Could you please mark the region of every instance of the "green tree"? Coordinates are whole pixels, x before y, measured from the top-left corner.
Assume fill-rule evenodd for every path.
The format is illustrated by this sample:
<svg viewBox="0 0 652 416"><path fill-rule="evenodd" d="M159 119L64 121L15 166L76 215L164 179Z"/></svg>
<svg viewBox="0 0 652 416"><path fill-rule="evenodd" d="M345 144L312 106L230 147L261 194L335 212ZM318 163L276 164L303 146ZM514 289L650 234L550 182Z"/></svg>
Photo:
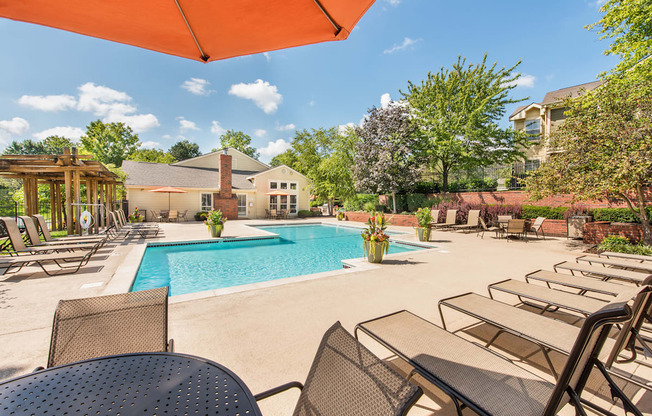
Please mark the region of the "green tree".
<svg viewBox="0 0 652 416"><path fill-rule="evenodd" d="M109 123L103 123L99 119L90 123L85 134L80 140L83 147L99 161L104 164L113 164L119 168L123 161L140 146L138 135L134 133L130 127L121 122Z"/></svg>
<svg viewBox="0 0 652 416"><path fill-rule="evenodd" d="M53 154L62 154L64 148L71 148L77 146L77 144L71 140L60 136L50 136L42 141L36 141L29 139L21 141L12 141L10 145L3 151L3 154Z"/></svg>
<svg viewBox="0 0 652 416"><path fill-rule="evenodd" d="M644 243L652 245L652 234L644 196L644 187L649 185L652 177L652 85L648 75L652 69L652 59L641 63L622 77L614 77L598 88L565 103L567 117L564 124L551 135L550 146L562 150L555 154L526 180L527 189L535 199L560 193L572 193L575 199L597 199L615 195L626 201L628 206L641 220Z"/></svg>
<svg viewBox="0 0 652 416"><path fill-rule="evenodd" d="M611 73L621 73L633 67L636 63L652 54L652 0L609 0L600 9L604 14L599 22L586 26L588 30L599 27L600 40L613 38L613 42L603 54L607 55L618 55L622 60Z"/></svg>
<svg viewBox="0 0 652 416"><path fill-rule="evenodd" d="M178 161L184 160L199 156L202 154L199 149L198 145L187 140L183 140L176 143L169 149L168 153L172 155L172 157Z"/></svg>
<svg viewBox="0 0 652 416"><path fill-rule="evenodd" d="M297 161L297 157L292 149L289 149L284 152L280 154L273 157L270 162L270 167L276 167L281 165L285 165L289 167L294 169L294 165Z"/></svg>
<svg viewBox="0 0 652 416"><path fill-rule="evenodd" d="M139 149L128 156L127 160L159 163L170 164L176 162L176 159L169 153L159 149Z"/></svg>
<svg viewBox="0 0 652 416"><path fill-rule="evenodd" d="M260 154L251 145L251 137L240 131L228 130L227 132L220 136L221 149L230 147L240 151L257 160ZM220 149L215 148L211 150L214 152L220 150Z"/></svg>
<svg viewBox="0 0 652 416"><path fill-rule="evenodd" d="M530 144L526 135L511 128L502 129L497 124L504 115L506 105L519 102L524 100L510 98L510 94L520 74L512 75L520 62L509 68L497 68L497 62L489 67L487 63L487 53L480 64L466 64L466 60L460 57L450 70L442 68L435 74L429 72L426 80L417 85L409 81L407 92L401 92L402 96L410 105L413 110L413 122L419 127L420 133L430 141L426 149L432 168L440 172L443 180L443 191L448 190L448 176L452 169L491 165L497 163L508 163L524 158L524 152Z"/></svg>

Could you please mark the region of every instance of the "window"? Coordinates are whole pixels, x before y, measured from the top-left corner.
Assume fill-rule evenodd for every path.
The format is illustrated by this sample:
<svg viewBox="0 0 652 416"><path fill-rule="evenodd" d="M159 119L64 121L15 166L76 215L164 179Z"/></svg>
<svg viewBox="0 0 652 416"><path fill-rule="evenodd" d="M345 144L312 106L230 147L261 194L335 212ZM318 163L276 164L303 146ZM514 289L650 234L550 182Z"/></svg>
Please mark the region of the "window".
<svg viewBox="0 0 652 416"><path fill-rule="evenodd" d="M238 217L243 216L243 217L247 215L247 207L246 205L247 201L246 194L239 194L237 195L238 203Z"/></svg>
<svg viewBox="0 0 652 416"><path fill-rule="evenodd" d="M290 183L290 189L293 190L297 190L297 183L292 182L294 183Z"/></svg>
<svg viewBox="0 0 652 416"><path fill-rule="evenodd" d="M270 195L270 210L277 210L278 208L278 197L275 195Z"/></svg>
<svg viewBox="0 0 652 416"><path fill-rule="evenodd" d="M540 121L539 119L534 119L532 120L526 120L525 123L525 130L527 134L541 134Z"/></svg>
<svg viewBox="0 0 652 416"><path fill-rule="evenodd" d="M567 109L563 107L559 108L556 108L551 110L550 117L551 117L551 121L556 122L554 121L564 120L566 117L564 113Z"/></svg>
<svg viewBox="0 0 652 416"><path fill-rule="evenodd" d="M280 189L288 189L288 183L286 182L281 182L280 185Z"/></svg>
<svg viewBox="0 0 652 416"><path fill-rule="evenodd" d="M278 185L277 182L270 182L270 189L278 189Z"/></svg>
<svg viewBox="0 0 652 416"><path fill-rule="evenodd" d="M297 196L295 195L290 195L290 200L289 213L293 214L297 213Z"/></svg>
<svg viewBox="0 0 652 416"><path fill-rule="evenodd" d="M201 193L201 206L200 210L203 211L209 211L213 209L212 198L212 194L210 193Z"/></svg>

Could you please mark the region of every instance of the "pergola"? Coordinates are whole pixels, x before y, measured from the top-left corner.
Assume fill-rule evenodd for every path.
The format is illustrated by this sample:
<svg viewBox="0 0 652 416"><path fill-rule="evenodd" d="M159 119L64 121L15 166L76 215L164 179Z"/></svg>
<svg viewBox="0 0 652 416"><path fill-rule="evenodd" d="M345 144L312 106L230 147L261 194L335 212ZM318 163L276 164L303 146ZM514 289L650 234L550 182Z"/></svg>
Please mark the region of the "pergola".
<svg viewBox="0 0 652 416"><path fill-rule="evenodd" d="M0 176L7 178L22 180L24 191L24 203L25 215L34 215L39 213L38 206L38 184L49 184L52 220L52 229L63 230L63 220L65 212L67 234L81 234L81 228L79 218L82 211L81 194L81 182L86 183L86 209L92 214L95 219L94 225L89 229L89 233L97 233L100 227L108 225L99 205L103 205L107 211L111 210L116 200L116 187L119 182L119 177L89 155L79 155L76 148L66 148L61 155L6 155L0 156ZM64 199L62 202L61 191L62 184L64 188Z"/></svg>

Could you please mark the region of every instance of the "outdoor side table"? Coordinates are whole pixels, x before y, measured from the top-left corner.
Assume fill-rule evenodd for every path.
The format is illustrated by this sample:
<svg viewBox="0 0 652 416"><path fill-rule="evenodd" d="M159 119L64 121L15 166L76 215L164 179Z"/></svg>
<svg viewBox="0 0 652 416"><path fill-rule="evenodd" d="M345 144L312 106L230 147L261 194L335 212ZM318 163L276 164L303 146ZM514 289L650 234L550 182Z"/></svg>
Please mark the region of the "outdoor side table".
<svg viewBox="0 0 652 416"><path fill-rule="evenodd" d="M51 415L74 414L99 415L211 415L228 416L243 415L262 416L251 392L238 376L220 364L199 357L173 353L137 353L97 358L59 366L0 382L0 415Z"/></svg>

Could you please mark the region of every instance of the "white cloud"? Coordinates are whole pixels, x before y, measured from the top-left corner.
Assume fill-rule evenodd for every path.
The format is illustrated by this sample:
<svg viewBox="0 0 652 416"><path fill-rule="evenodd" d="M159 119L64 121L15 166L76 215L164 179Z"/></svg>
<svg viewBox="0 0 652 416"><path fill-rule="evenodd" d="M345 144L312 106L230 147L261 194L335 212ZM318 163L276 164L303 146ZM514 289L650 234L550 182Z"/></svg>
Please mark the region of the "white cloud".
<svg viewBox="0 0 652 416"><path fill-rule="evenodd" d="M137 133L144 132L160 125L158 119L152 114L131 114L136 112L137 108L129 103L132 99L128 94L103 86L98 86L91 82L79 86L79 98L77 104L77 110L87 112L92 112L94 115L102 117L104 122L123 122L128 125Z"/></svg>
<svg viewBox="0 0 652 416"><path fill-rule="evenodd" d="M50 136L59 136L68 138L74 140L79 140L81 136L85 134L85 131L81 128L69 126L62 126L58 127L55 127L38 132L33 134L33 137L42 140Z"/></svg>
<svg viewBox="0 0 652 416"><path fill-rule="evenodd" d="M505 84L508 86L512 86L529 88L533 88L535 83L536 77L532 75L522 74L521 75L517 80L507 83Z"/></svg>
<svg viewBox="0 0 652 416"><path fill-rule="evenodd" d="M257 149L258 151L265 160L269 160L275 156L282 153L291 148L291 143L283 139L279 139L275 141L269 141L266 147Z"/></svg>
<svg viewBox="0 0 652 416"><path fill-rule="evenodd" d="M263 54L267 61L268 63L271 59L271 54L270 56L269 52L264 52Z"/></svg>
<svg viewBox="0 0 652 416"><path fill-rule="evenodd" d="M181 131L196 130L201 130L197 127L196 123L189 120L187 120L182 117L178 117L179 122Z"/></svg>
<svg viewBox="0 0 652 416"><path fill-rule="evenodd" d="M390 5L394 6L398 6L401 2L403 0L386 0Z"/></svg>
<svg viewBox="0 0 652 416"><path fill-rule="evenodd" d="M162 145L158 142L154 141L146 141L141 144L141 146L142 148L151 149L157 148L161 146Z"/></svg>
<svg viewBox="0 0 652 416"><path fill-rule="evenodd" d="M244 83L235 84L230 87L229 94L234 95L238 97L252 100L260 108L267 114L275 113L278 108L278 106L282 101L282 95L278 91L277 87L269 84L269 82L258 79L253 83L246 84Z"/></svg>
<svg viewBox="0 0 652 416"><path fill-rule="evenodd" d="M210 82L204 79L198 78L191 78L185 82L180 86L195 95L202 95L206 96L210 94L215 91L209 89Z"/></svg>
<svg viewBox="0 0 652 416"><path fill-rule="evenodd" d="M296 128L295 124L291 123L288 124L276 127L276 130L280 131L284 131L295 130Z"/></svg>
<svg viewBox="0 0 652 416"><path fill-rule="evenodd" d="M313 100L312 100L307 104L311 107L315 106L316 102Z"/></svg>
<svg viewBox="0 0 652 416"><path fill-rule="evenodd" d="M400 45L395 45L391 48L387 49L382 52L385 54L390 54L399 51L404 50L412 46L416 43L420 41L422 39L417 39L415 40L408 37L405 37L403 41Z"/></svg>
<svg viewBox="0 0 652 416"><path fill-rule="evenodd" d="M29 130L30 126L28 122L24 119L19 117L15 117L10 120L0 120L0 130L3 130L8 133L12 135L20 135L24 134Z"/></svg>
<svg viewBox="0 0 652 416"><path fill-rule="evenodd" d="M172 136L168 134L166 134L160 137L163 137L161 138L167 140L172 139Z"/></svg>
<svg viewBox="0 0 652 416"><path fill-rule="evenodd" d="M342 135L346 134L349 129L356 127L355 123L351 122L350 122L343 125L338 125L338 133Z"/></svg>
<svg viewBox="0 0 652 416"><path fill-rule="evenodd" d="M381 107L383 108L387 108L391 102L391 97L389 93L385 93L383 94L382 94L380 99Z"/></svg>
<svg viewBox="0 0 652 416"><path fill-rule="evenodd" d="M74 108L77 103L75 97L68 95L59 95L37 96L24 95L18 99L18 103L23 106L42 111L55 112Z"/></svg>
<svg viewBox="0 0 652 416"><path fill-rule="evenodd" d="M265 136L267 132L263 129L256 129L254 132L255 136L261 138Z"/></svg>
<svg viewBox="0 0 652 416"><path fill-rule="evenodd" d="M227 130L221 126L219 122L217 121L212 121L211 130L210 128L211 133L212 133L219 136L223 135Z"/></svg>

